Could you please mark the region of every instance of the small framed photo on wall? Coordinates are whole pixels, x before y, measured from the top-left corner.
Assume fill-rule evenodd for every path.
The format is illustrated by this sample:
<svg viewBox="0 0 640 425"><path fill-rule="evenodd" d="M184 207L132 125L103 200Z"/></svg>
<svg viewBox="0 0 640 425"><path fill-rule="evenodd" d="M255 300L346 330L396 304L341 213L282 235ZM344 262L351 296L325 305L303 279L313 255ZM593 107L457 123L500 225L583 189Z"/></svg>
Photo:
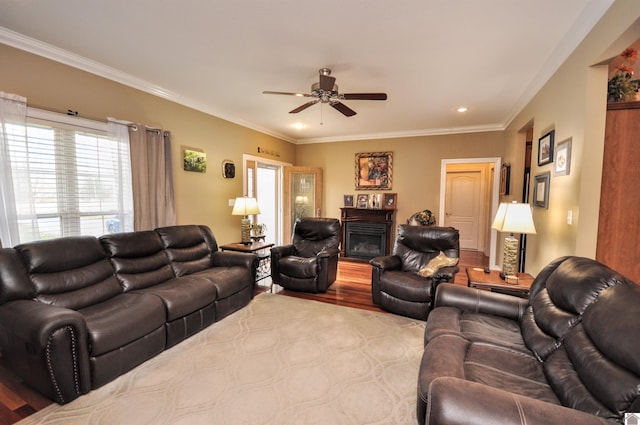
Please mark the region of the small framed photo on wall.
<svg viewBox="0 0 640 425"><path fill-rule="evenodd" d="M534 184L533 201L533 205L536 207L548 209L549 205L549 197L550 177L550 173L549 172L541 174L535 176Z"/></svg>
<svg viewBox="0 0 640 425"><path fill-rule="evenodd" d="M555 130L552 130L546 134L539 139L538 144L538 167L553 162L554 156L554 144Z"/></svg>
<svg viewBox="0 0 640 425"><path fill-rule="evenodd" d="M354 196L352 195L343 195L344 203L344 207L353 207L354 205Z"/></svg>
<svg viewBox="0 0 640 425"><path fill-rule="evenodd" d="M572 140L568 138L567 140L560 142L555 150L554 171L554 176L566 176L570 175L571 155L571 150Z"/></svg>

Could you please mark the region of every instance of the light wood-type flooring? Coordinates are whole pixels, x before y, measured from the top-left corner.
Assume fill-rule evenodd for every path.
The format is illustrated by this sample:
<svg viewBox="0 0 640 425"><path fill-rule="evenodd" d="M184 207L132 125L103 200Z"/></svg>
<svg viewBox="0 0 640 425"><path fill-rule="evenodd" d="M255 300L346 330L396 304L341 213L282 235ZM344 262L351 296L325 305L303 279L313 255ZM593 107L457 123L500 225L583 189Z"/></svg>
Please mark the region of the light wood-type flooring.
<svg viewBox="0 0 640 425"><path fill-rule="evenodd" d="M319 301L339 305L375 311L383 311L377 306L372 304L370 283L371 279L371 266L365 262L339 261L337 280L329 289L326 294L311 294L285 290L276 286L274 292L283 295ZM7 425L15 423L52 403L51 401L43 397L23 384L19 378L14 375L0 357L0 425ZM480 252L462 250L460 256L460 270L455 279L456 284L467 286L466 267L484 267L488 265L488 258ZM257 292L264 291L264 288L257 288Z"/></svg>

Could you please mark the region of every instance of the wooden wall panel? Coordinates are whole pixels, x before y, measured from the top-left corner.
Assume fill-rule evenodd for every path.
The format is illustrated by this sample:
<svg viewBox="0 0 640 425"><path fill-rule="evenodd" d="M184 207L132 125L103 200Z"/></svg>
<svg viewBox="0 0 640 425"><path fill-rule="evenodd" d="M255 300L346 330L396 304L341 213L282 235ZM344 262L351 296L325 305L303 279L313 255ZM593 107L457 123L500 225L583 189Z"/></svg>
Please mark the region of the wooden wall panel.
<svg viewBox="0 0 640 425"><path fill-rule="evenodd" d="M610 103L607 113L599 221L596 259L640 284L640 102Z"/></svg>

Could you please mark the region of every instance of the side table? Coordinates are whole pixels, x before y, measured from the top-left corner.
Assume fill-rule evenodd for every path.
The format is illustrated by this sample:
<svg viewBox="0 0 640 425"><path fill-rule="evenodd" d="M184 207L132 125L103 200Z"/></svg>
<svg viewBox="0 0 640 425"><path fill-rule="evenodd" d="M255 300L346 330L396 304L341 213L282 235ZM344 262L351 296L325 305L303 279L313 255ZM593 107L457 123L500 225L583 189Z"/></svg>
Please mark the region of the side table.
<svg viewBox="0 0 640 425"><path fill-rule="evenodd" d="M500 272L493 270L486 274L482 268L472 268L468 267L466 271L468 279L468 286L476 288L518 296L524 298L528 298L530 288L534 280L533 276L527 273L517 273L518 282L513 284L508 283L500 278Z"/></svg>
<svg viewBox="0 0 640 425"><path fill-rule="evenodd" d="M260 281L271 277L270 257L270 253L269 249L275 244L257 240L250 244L232 243L223 245L219 247L221 251L233 251L247 253L252 253L257 255L259 261L256 276L256 285ZM269 290L271 293L273 288L273 283L270 279Z"/></svg>

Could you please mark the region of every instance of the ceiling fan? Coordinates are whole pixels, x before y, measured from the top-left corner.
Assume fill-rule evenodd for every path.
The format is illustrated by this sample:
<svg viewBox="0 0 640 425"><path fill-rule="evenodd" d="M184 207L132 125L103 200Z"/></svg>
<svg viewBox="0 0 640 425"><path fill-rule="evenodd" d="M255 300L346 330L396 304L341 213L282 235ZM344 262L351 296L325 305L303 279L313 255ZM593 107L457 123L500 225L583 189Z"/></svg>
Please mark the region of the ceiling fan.
<svg viewBox="0 0 640 425"><path fill-rule="evenodd" d="M312 97L314 99L290 111L289 113L298 113L318 103L327 103L332 107L348 117L356 115L356 112L341 102L341 100L387 100L387 93L339 93L338 87L335 83L336 78L331 76L331 69L322 67L319 71L319 82L311 84L311 93L297 93L273 91L263 91L263 94L290 95L304 97Z"/></svg>

